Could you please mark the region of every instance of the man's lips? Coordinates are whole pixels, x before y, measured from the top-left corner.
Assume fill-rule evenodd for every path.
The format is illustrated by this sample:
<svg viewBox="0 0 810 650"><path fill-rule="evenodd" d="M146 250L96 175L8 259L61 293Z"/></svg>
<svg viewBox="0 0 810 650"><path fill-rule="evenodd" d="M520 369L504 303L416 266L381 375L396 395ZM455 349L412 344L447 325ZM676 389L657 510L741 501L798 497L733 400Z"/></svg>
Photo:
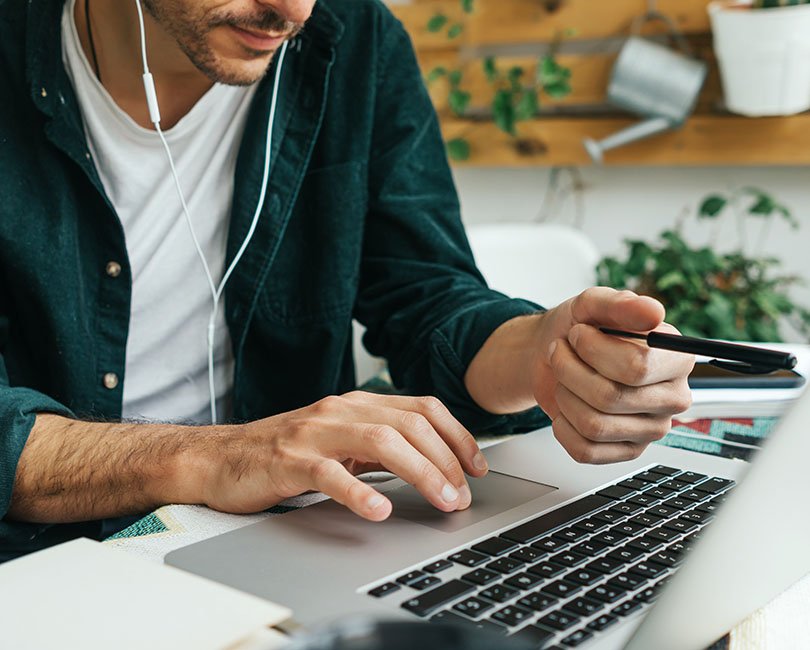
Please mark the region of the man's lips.
<svg viewBox="0 0 810 650"><path fill-rule="evenodd" d="M228 27L238 36L243 43L253 50L270 52L276 50L287 38L289 34L274 34L232 26Z"/></svg>

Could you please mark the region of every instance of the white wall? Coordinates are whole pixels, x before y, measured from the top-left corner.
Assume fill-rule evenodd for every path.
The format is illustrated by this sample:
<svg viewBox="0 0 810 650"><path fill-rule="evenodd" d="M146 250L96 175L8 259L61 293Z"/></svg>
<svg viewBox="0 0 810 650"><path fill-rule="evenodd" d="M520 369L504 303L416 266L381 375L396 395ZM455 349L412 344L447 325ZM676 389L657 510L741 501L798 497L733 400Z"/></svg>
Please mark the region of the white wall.
<svg viewBox="0 0 810 650"><path fill-rule="evenodd" d="M666 227L671 227L682 210L695 207L706 194L747 186L756 186L770 193L789 207L803 226L796 232L783 223L774 223L761 251L783 260L783 270L800 276L810 284L810 168L612 168L585 168L581 170L586 188L582 194L583 229L595 242L604 255L623 253L622 240L626 237L650 239ZM454 171L461 200L463 220L468 223L499 221L530 221L537 218L547 190L550 171L546 169L465 168ZM685 233L692 243L708 243L712 226L696 224L692 219ZM559 208L553 220L572 224L576 212L574 199L570 198ZM727 249L738 247L738 240L734 223L730 220L721 233ZM794 291L793 297L810 308L810 286ZM751 249L760 246L760 231L755 226L748 229ZM796 340L795 335L785 332L788 338Z"/></svg>

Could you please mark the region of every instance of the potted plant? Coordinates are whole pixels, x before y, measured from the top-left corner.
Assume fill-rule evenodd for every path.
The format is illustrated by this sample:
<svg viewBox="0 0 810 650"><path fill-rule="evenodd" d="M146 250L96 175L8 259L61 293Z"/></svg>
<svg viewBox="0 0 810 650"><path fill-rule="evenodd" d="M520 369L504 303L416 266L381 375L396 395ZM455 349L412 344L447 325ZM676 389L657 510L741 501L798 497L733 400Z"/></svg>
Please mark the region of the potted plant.
<svg viewBox="0 0 810 650"><path fill-rule="evenodd" d="M734 112L749 116L790 115L810 109L810 0L716 0L708 6L714 37L714 48L719 64L727 107Z"/></svg>
<svg viewBox="0 0 810 650"><path fill-rule="evenodd" d="M681 217L675 228L662 231L657 242L626 240L628 255L622 260L611 257L603 258L597 269L600 283L622 289L627 288L659 299L667 308L667 319L686 335L742 341L781 341L780 322L787 318L806 339L810 340L810 310L794 303L787 290L801 281L798 277L775 273L780 260L748 252L747 229L755 219L761 223L755 242L761 248L774 217L784 219L795 229L798 224L788 209L764 191L754 188L744 188L727 195L711 195L702 201L697 213L698 220L714 222L713 233L707 246L691 246L681 234L687 215ZM737 249L727 253L717 253L713 244L719 239L723 218L736 218L740 241Z"/></svg>

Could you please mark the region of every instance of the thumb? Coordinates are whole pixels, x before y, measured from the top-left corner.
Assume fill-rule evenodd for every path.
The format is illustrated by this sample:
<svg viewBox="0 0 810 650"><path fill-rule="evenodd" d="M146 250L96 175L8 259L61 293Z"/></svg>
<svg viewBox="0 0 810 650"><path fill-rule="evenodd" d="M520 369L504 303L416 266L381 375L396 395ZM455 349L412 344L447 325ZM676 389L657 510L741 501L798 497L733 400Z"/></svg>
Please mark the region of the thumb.
<svg viewBox="0 0 810 650"><path fill-rule="evenodd" d="M663 323L665 316L665 309L659 301L647 296L640 296L631 291L619 291L606 287L594 287L583 292L572 301L571 310L573 324L581 323L596 326L602 326L641 332L653 330Z"/></svg>

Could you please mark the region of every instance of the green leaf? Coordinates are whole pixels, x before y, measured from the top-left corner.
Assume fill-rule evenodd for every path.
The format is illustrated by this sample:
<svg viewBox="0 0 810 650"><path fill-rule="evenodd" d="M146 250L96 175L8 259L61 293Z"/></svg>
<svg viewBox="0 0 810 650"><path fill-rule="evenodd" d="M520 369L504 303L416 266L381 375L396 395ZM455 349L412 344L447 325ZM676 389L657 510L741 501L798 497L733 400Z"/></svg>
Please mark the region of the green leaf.
<svg viewBox="0 0 810 650"><path fill-rule="evenodd" d="M493 118L496 125L500 129L510 135L515 135L515 115L511 91L500 90L495 93L492 104Z"/></svg>
<svg viewBox="0 0 810 650"><path fill-rule="evenodd" d="M685 284L687 280L684 274L679 271L674 270L661 277L656 283L656 287L658 290L663 292L677 286L681 286Z"/></svg>
<svg viewBox="0 0 810 650"><path fill-rule="evenodd" d="M483 59L483 69L488 81L493 82L497 80L498 76L498 72L495 57L489 56Z"/></svg>
<svg viewBox="0 0 810 650"><path fill-rule="evenodd" d="M469 159L471 151L471 149L468 141L462 138L450 139L446 144L446 149L450 159L456 161L464 161Z"/></svg>
<svg viewBox="0 0 810 650"><path fill-rule="evenodd" d="M447 75L447 69L442 66L437 66L428 72L426 79L427 83L431 83L446 75Z"/></svg>
<svg viewBox="0 0 810 650"><path fill-rule="evenodd" d="M544 55L540 60L537 69L537 80L543 85L554 83L559 80L561 67L552 55Z"/></svg>
<svg viewBox="0 0 810 650"><path fill-rule="evenodd" d="M704 199L699 208L698 218L716 218L726 206L728 202L725 197L718 195L711 195Z"/></svg>
<svg viewBox="0 0 810 650"><path fill-rule="evenodd" d="M749 209L749 213L753 215L768 216L774 212L776 208L775 201L769 195L761 194L753 205Z"/></svg>
<svg viewBox="0 0 810 650"><path fill-rule="evenodd" d="M521 78L524 73L523 67L519 66L512 66L507 73L507 77L510 82L516 82Z"/></svg>
<svg viewBox="0 0 810 650"><path fill-rule="evenodd" d="M450 108L456 115L460 116L464 114L469 104L471 97L470 93L460 90L456 88L450 91L448 98L448 103Z"/></svg>
<svg viewBox="0 0 810 650"><path fill-rule="evenodd" d="M571 85L567 81L561 80L544 86L545 90L548 95L554 98L563 98L571 93Z"/></svg>
<svg viewBox="0 0 810 650"><path fill-rule="evenodd" d="M463 24L459 23L454 23L448 30L447 35L449 39L454 39L461 35L464 29Z"/></svg>
<svg viewBox="0 0 810 650"><path fill-rule="evenodd" d="M453 70L448 73L448 80L452 87L457 88L460 84L462 82L463 74L461 70Z"/></svg>
<svg viewBox="0 0 810 650"><path fill-rule="evenodd" d="M448 21L448 17L444 15L439 13L431 17L428 21L426 27L429 32L434 33L438 32L446 25Z"/></svg>
<svg viewBox="0 0 810 650"><path fill-rule="evenodd" d="M466 13L472 13L474 10L474 0L460 0L462 9Z"/></svg>
<svg viewBox="0 0 810 650"><path fill-rule="evenodd" d="M538 113L539 105L537 95L535 89L526 89L523 93L515 105L514 111L516 120L525 120L530 119Z"/></svg>

